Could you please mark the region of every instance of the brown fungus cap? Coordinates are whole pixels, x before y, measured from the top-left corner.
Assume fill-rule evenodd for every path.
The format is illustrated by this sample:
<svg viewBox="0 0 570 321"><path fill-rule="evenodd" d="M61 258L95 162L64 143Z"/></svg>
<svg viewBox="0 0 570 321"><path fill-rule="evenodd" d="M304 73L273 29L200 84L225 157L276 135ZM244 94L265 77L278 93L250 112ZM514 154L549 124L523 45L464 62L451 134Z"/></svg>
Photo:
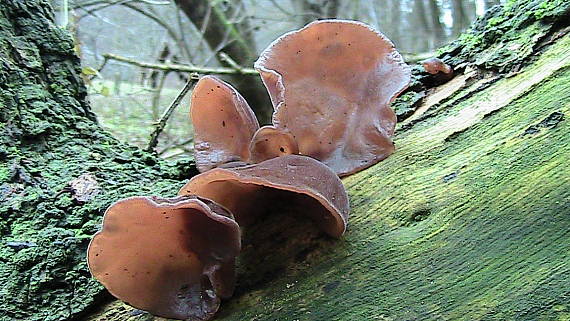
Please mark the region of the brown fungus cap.
<svg viewBox="0 0 570 321"><path fill-rule="evenodd" d="M194 143L196 164L199 171L203 172L227 162L239 160L249 160L249 144L254 134L259 127L258 122L253 112L243 97L232 87L226 83L212 76L204 76L198 82L193 90L191 104L191 117L195 134Z"/></svg>
<svg viewBox="0 0 570 321"><path fill-rule="evenodd" d="M235 282L235 258L240 252L240 234L239 227L227 210L209 200L194 196L184 196L170 199L154 197L133 197L116 202L105 213L102 230L95 235L88 248L88 264L91 272L113 295L135 307L163 317L190 320L209 320L219 308L220 298L227 298L232 295Z"/></svg>
<svg viewBox="0 0 570 321"><path fill-rule="evenodd" d="M437 73L449 74L453 72L453 69L448 65L438 58L432 58L422 61L422 65L426 71L427 72L431 74L439 74Z"/></svg>
<svg viewBox="0 0 570 321"><path fill-rule="evenodd" d="M397 116L388 106L408 85L410 78L410 70L392 44L386 37L363 23L339 20L321 20L309 24L300 30L286 34L275 41L263 52L255 64L271 96L274 107L273 123L276 128L290 132L297 142L300 154L311 156L323 162L339 175L347 175L369 166L389 156L395 150L390 138L394 131Z"/></svg>
<svg viewBox="0 0 570 321"><path fill-rule="evenodd" d="M286 207L292 207L296 209L296 215L301 215L314 220L319 228L333 237L339 237L344 233L349 213L349 203L347 194L338 176L322 163L307 156L293 155L288 155L267 160L257 164L238 167L217 168L193 177L180 191L180 195L193 194L198 194L217 202L230 210L235 216L238 223L242 226L247 225L254 221L257 215L261 215L276 204L275 200L282 201Z"/></svg>
<svg viewBox="0 0 570 321"><path fill-rule="evenodd" d="M272 126L263 126L255 134L250 145L250 163L258 163L265 160L281 156L299 153L298 146L292 134L278 129Z"/></svg>

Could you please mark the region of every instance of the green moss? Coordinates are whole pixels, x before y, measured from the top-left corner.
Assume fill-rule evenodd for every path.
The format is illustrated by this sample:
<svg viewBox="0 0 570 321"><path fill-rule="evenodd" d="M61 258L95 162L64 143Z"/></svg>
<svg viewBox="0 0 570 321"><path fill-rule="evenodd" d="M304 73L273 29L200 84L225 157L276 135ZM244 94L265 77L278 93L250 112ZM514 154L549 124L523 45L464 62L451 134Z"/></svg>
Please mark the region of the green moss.
<svg viewBox="0 0 570 321"><path fill-rule="evenodd" d="M534 48L552 32L552 28L559 28L564 25L568 25L570 13L570 2L562 0L536 0L532 1L509 1L504 5L503 10L494 9L489 11L486 15L476 21L469 31L460 36L458 40L437 51L438 55L454 66L469 64L473 64L501 72L507 72L530 60Z"/></svg>
<svg viewBox="0 0 570 321"><path fill-rule="evenodd" d="M9 176L10 172L9 168L5 165L0 165L0 182L3 182L8 181Z"/></svg>
<svg viewBox="0 0 570 321"><path fill-rule="evenodd" d="M414 112L414 111L417 106L421 101L425 95L424 92L410 91L398 97L398 98L391 106L395 112L399 120L404 119Z"/></svg>
<svg viewBox="0 0 570 321"><path fill-rule="evenodd" d="M502 17L493 17L488 20L487 28L492 28L497 26L501 24L504 20L504 18Z"/></svg>
<svg viewBox="0 0 570 321"><path fill-rule="evenodd" d="M483 44L483 35L479 34L478 34L464 33L466 34L462 34L459 38L459 40L466 48L466 50L471 50L474 48Z"/></svg>
<svg viewBox="0 0 570 321"><path fill-rule="evenodd" d="M543 19L555 16L561 12L564 12L565 8L567 5L567 1L563 0L553 0L549 1L545 1L540 3L538 7L533 13L536 19Z"/></svg>
<svg viewBox="0 0 570 321"><path fill-rule="evenodd" d="M154 155L119 142L99 127L85 99L86 91L79 75L79 61L73 52L73 45L68 32L54 25L45 1L35 0L25 1L8 0L0 2L0 23L9 22L8 27L0 29L0 100L2 104L0 111L0 233L0 281L3 285L0 289L0 320L63 320L75 317L101 297L103 289L89 274L85 261L85 253L89 236L97 229L104 211L112 202L133 195L175 195L184 180L192 176L195 170L190 159L178 164L168 163ZM98 193L86 201L79 201L70 187L70 182L86 173L95 178ZM7 50L16 50L14 55L3 54ZM50 68L36 68L47 64Z"/></svg>

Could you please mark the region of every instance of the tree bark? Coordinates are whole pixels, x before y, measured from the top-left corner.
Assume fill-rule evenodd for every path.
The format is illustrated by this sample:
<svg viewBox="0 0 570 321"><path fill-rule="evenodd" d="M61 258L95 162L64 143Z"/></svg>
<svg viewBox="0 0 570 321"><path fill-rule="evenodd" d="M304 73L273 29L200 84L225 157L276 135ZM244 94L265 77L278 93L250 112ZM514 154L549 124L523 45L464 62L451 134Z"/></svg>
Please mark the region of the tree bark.
<svg viewBox="0 0 570 321"><path fill-rule="evenodd" d="M429 25L425 8L423 0L414 0L413 5L413 10L409 13L408 19L415 28L417 34L417 38L414 47L416 48L415 52L424 52L429 46L428 34L429 30Z"/></svg>
<svg viewBox="0 0 570 321"><path fill-rule="evenodd" d="M501 2L498 0L484 0L484 10L487 10L494 6L499 4Z"/></svg>
<svg viewBox="0 0 570 321"><path fill-rule="evenodd" d="M144 194L174 195L182 182L192 174L193 168L189 160L175 164L167 163L156 156L119 142L99 127L86 99L86 90L82 80L79 60L74 51L74 44L69 33L55 25L53 15L47 2L42 0L2 0L0 4L0 284L0 320L66 320L80 315L99 300L108 296L88 272L85 260L85 251L91 235L97 230L103 211L113 202L123 197Z"/></svg>
<svg viewBox="0 0 570 321"><path fill-rule="evenodd" d="M440 57L455 68L455 77L448 82L414 68L413 85L393 104L397 111L412 109L399 125L395 139L397 151L384 162L342 180L349 192L352 210L348 230L342 240L332 240L316 232L310 224L299 224L290 217L268 216L258 235L244 240L244 250L239 260L236 295L223 304L217 320L559 320L567 317L570 292L570 175L566 169L570 158L570 40L569 31L570 4L529 1L512 2L506 11L494 10L477 22L470 33L440 50ZM0 2L0 126L0 228L2 239L0 246L0 320L60 320L84 317L89 320L128 320L153 319L117 300L101 305L108 298L100 286L89 277L84 258L88 238L97 230L103 210L114 200L137 194L172 196L192 173L189 161L173 164L114 140L97 125L86 101L78 63L69 34L53 25L51 14L42 0Z"/></svg>

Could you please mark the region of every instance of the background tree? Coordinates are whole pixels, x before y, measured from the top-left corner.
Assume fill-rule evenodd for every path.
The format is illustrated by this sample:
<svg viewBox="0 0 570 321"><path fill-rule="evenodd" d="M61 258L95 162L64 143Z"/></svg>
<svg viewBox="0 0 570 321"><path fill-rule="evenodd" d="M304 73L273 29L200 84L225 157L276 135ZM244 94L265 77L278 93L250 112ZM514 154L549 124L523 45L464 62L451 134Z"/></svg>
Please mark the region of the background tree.
<svg viewBox="0 0 570 321"><path fill-rule="evenodd" d="M201 32L203 39L214 53L223 52L242 66L252 66L258 54L253 36L253 31L243 1L221 1L199 0L176 0L176 3L182 11ZM231 82L246 99L257 115L261 123L265 124L269 123L272 112L272 106L266 91L259 79L236 74L228 78Z"/></svg>

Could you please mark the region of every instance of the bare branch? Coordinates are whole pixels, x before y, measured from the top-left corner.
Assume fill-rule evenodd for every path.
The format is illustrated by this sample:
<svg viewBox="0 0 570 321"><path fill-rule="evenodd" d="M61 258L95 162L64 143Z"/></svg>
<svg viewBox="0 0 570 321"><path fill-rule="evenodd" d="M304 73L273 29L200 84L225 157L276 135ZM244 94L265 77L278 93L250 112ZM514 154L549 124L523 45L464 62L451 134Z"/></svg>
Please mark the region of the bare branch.
<svg viewBox="0 0 570 321"><path fill-rule="evenodd" d="M197 46L196 50L200 50L202 45L206 43L206 39L205 39L204 35L209 24L212 11L212 7L209 3L208 6L205 17L200 28L200 32L201 36Z"/></svg>
<svg viewBox="0 0 570 321"><path fill-rule="evenodd" d="M99 76L99 75L103 69L106 65L109 59L106 57L104 57L104 59L102 63L97 69L97 73L94 74L87 78L90 80L90 81Z"/></svg>
<svg viewBox="0 0 570 321"><path fill-rule="evenodd" d="M296 15L294 13L289 11L285 9L277 3L278 2L274 0L270 0L271 2L274 6L276 8L283 13L288 16L292 16Z"/></svg>
<svg viewBox="0 0 570 321"><path fill-rule="evenodd" d="M194 137L187 139L180 142L173 143L169 146L165 147L163 150L158 153L160 156L164 155L168 151L182 147L191 143L194 141Z"/></svg>
<svg viewBox="0 0 570 321"><path fill-rule="evenodd" d="M218 67L219 68L214 67L192 66L188 65L165 63L155 63L143 62L113 54L107 53L102 56L107 59L118 61L137 66L143 68L167 71L190 72L204 74L215 74L238 75L258 75L258 73L255 69L238 66L240 68Z"/></svg>
<svg viewBox="0 0 570 321"><path fill-rule="evenodd" d="M143 0L114 0L116 1L110 0L94 0L92 1L88 1L80 2L74 5L73 8L75 9L104 4L104 5L109 6L131 2L138 3L143 3L153 5L167 5L171 2L167 1L163 1Z"/></svg>
<svg viewBox="0 0 570 321"><path fill-rule="evenodd" d="M239 65L236 61L231 58L230 56L223 52L220 52L219 55L220 60L223 62L224 62L230 67L236 70L242 70L243 67Z"/></svg>
<svg viewBox="0 0 570 321"><path fill-rule="evenodd" d="M78 4L73 8L85 10L87 12L77 20L80 20L86 16L93 15L95 11L101 10L114 5L121 5L139 13L155 22L167 31L168 35L176 42L179 47L185 49L189 62L191 59L191 55L189 50L184 41L170 25L170 24L154 13L143 9L134 3L141 3L152 4L148 1L138 0L118 0L114 1L110 0L97 0ZM101 6L87 10L87 7L96 6L101 4ZM180 30L181 34L184 30Z"/></svg>
<svg viewBox="0 0 570 321"><path fill-rule="evenodd" d="M151 5L169 5L170 3L170 1L160 1L142 0L138 0L139 2Z"/></svg>
<svg viewBox="0 0 570 321"><path fill-rule="evenodd" d="M156 146L158 142L158 138L160 134L163 130L168 120L176 108L180 103L184 97L196 83L199 77L197 74L193 74L185 85L181 91L170 105L164 112L160 119L156 124L155 130L151 133L151 138L147 147L145 150L148 151L152 151Z"/></svg>
<svg viewBox="0 0 570 321"><path fill-rule="evenodd" d="M173 4L175 8L176 12L177 22L180 39L179 45L183 46L183 51L186 55L187 61L191 64L195 63L194 62L194 57L189 47L189 43L186 38L186 34L183 22L181 9L175 4Z"/></svg>
<svg viewBox="0 0 570 321"><path fill-rule="evenodd" d="M160 73L160 78L158 83L153 90L151 108L153 120L155 121L159 118L158 114L160 102L160 98L166 79L168 75L168 71L164 71Z"/></svg>
<svg viewBox="0 0 570 321"><path fill-rule="evenodd" d="M173 28L171 28L170 24L165 21L153 13L146 11L135 5L128 4L128 3L121 4L141 14L154 21L165 29L169 35L180 47L184 48L184 44L176 32Z"/></svg>

